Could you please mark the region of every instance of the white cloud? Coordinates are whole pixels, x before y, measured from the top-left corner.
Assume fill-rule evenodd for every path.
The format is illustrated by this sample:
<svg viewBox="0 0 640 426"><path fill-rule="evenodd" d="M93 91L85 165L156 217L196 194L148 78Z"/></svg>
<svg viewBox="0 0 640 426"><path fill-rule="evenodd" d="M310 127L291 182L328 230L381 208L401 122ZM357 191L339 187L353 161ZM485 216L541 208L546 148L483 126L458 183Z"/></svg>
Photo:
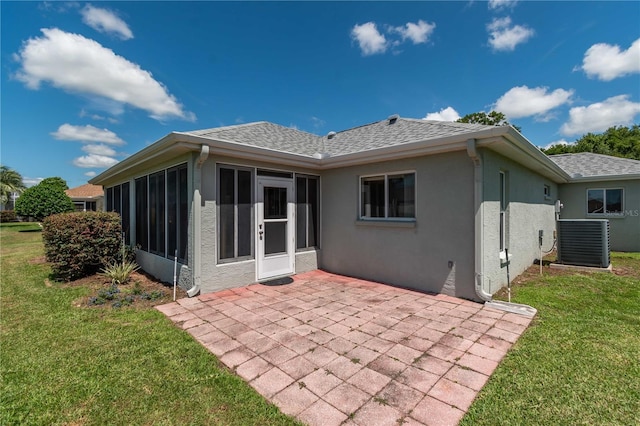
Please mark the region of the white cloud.
<svg viewBox="0 0 640 426"><path fill-rule="evenodd" d="M424 120L447 121L452 122L458 120L460 117L459 113L453 108L449 106L440 110L439 112L435 112L429 113L425 116Z"/></svg>
<svg viewBox="0 0 640 426"><path fill-rule="evenodd" d="M59 127L57 131L50 133L53 137L59 140L63 140L89 142L100 142L115 145L124 145L125 141L120 138L113 132L107 129L100 129L90 125L80 126L76 126L65 123Z"/></svg>
<svg viewBox="0 0 640 426"><path fill-rule="evenodd" d="M403 41L409 39L415 44L426 43L429 37L433 32L436 26L435 23L427 23L420 19L417 23L413 23L409 22L403 26L392 28L391 31L399 33L402 37Z"/></svg>
<svg viewBox="0 0 640 426"><path fill-rule="evenodd" d="M40 183L40 182L45 179L40 177L36 178L23 177L23 184L27 187L31 187Z"/></svg>
<svg viewBox="0 0 640 426"><path fill-rule="evenodd" d="M631 44L627 50L621 51L620 46L601 43L592 45L585 53L582 68L589 77L595 77L603 81L609 81L629 74L640 73L640 38Z"/></svg>
<svg viewBox="0 0 640 426"><path fill-rule="evenodd" d="M311 119L313 126L313 127L317 129L322 127L326 124L325 120L319 118L314 116L312 116Z"/></svg>
<svg viewBox="0 0 640 426"><path fill-rule="evenodd" d="M511 17L506 17L502 18L494 18L491 23L486 26L489 33L489 39L488 41L493 50L498 51L513 51L517 45L525 42L534 35L534 31L526 26L516 25L512 25Z"/></svg>
<svg viewBox="0 0 640 426"><path fill-rule="evenodd" d="M99 155L108 156L112 157L116 155L116 151L112 148L106 145L102 144L89 144L91 145L86 145L81 148L86 153Z"/></svg>
<svg viewBox="0 0 640 426"><path fill-rule="evenodd" d="M517 2L517 0L489 0L488 3L488 9L493 10L500 10L508 8L512 8Z"/></svg>
<svg viewBox="0 0 640 426"><path fill-rule="evenodd" d="M569 117L569 121L561 127L561 133L565 135L579 135L591 132L602 132L610 127L620 125L628 125L632 124L636 115L640 114L640 103L628 101L629 95L619 95L607 99L602 102L595 103L587 106L570 108Z"/></svg>
<svg viewBox="0 0 640 426"><path fill-rule="evenodd" d="M119 161L111 157L95 154L89 154L89 155L76 158L73 160L73 164L78 167L85 168L104 168L111 167Z"/></svg>
<svg viewBox="0 0 640 426"><path fill-rule="evenodd" d="M98 174L94 171L90 171L83 174L86 176L89 177L94 177Z"/></svg>
<svg viewBox="0 0 640 426"><path fill-rule="evenodd" d="M38 89L42 81L48 81L54 86L74 93L105 98L120 104L127 104L148 111L151 117L159 120L174 117L195 121L195 114L183 111L183 106L147 71L94 41L77 34L73 34L54 28L41 30L44 36L32 38L23 43L22 49L17 57L22 67L15 77L32 89Z"/></svg>
<svg viewBox="0 0 640 426"><path fill-rule="evenodd" d="M374 22L368 22L361 25L355 25L351 32L352 39L358 42L360 48L364 56L372 55L385 52L388 46L386 38L378 30Z"/></svg>
<svg viewBox="0 0 640 426"><path fill-rule="evenodd" d="M543 149L548 149L555 145L561 145L565 146L567 145L571 145L575 142L569 142L564 139L562 139L560 140L554 141L543 147Z"/></svg>
<svg viewBox="0 0 640 426"><path fill-rule="evenodd" d="M102 33L113 34L124 40L133 39L133 33L125 22L113 12L107 9L100 8L87 4L81 11L82 19L85 24Z"/></svg>
<svg viewBox="0 0 640 426"><path fill-rule="evenodd" d="M499 98L496 102L494 109L503 113L510 118L517 118L535 115L539 116L545 114L553 109L570 102L573 94L573 90L557 89L548 93L548 87L540 87L530 88L525 85L512 88Z"/></svg>

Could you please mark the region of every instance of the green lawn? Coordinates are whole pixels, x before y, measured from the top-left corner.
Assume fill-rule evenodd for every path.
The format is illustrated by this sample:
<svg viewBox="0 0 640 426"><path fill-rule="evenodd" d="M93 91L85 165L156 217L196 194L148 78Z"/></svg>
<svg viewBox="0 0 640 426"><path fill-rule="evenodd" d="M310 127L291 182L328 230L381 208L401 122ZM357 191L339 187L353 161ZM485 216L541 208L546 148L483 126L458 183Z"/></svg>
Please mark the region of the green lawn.
<svg viewBox="0 0 640 426"><path fill-rule="evenodd" d="M0 329L0 424L67 424L80 425L103 424L155 424L287 425L296 423L266 402L240 379L219 366L214 356L154 309L104 309L73 307L74 301L89 294L89 288L45 283L50 271L46 265L32 261L42 255L41 235L36 224L4 224L0 227L1 279ZM548 273L541 278L530 272L513 287L512 300L538 307L538 316L502 362L463 420L462 425L517 425L640 424L640 255L636 254L613 254L614 269L625 275Z"/></svg>
<svg viewBox="0 0 640 426"><path fill-rule="evenodd" d="M463 420L463 425L640 425L640 253L613 253L612 263L617 274L595 273L549 273L548 267L543 277L536 276L537 269L512 288L512 301L531 305L538 309L538 316L505 358L478 397Z"/></svg>
<svg viewBox="0 0 640 426"><path fill-rule="evenodd" d="M3 224L0 228L1 259L0 352L0 425L102 424L117 425L169 425L200 424L223 425L294 425L295 421L283 415L235 375L220 367L214 356L154 309L104 309L73 307L73 301L88 294L88 288L55 284L49 287L44 284L50 272L47 265L33 261L44 253L38 226L33 224Z"/></svg>

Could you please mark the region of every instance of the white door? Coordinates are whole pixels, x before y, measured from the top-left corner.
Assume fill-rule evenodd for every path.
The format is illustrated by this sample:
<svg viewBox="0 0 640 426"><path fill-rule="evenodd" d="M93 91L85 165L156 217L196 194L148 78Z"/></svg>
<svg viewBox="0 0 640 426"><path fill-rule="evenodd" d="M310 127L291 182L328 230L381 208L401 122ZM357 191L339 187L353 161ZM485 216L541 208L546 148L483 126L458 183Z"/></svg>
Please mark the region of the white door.
<svg viewBox="0 0 640 426"><path fill-rule="evenodd" d="M256 228L257 234L256 238L257 256L257 277L260 280L294 273L294 257L295 251L293 210L294 212L293 191L293 181L289 179L258 177L257 192L257 224Z"/></svg>

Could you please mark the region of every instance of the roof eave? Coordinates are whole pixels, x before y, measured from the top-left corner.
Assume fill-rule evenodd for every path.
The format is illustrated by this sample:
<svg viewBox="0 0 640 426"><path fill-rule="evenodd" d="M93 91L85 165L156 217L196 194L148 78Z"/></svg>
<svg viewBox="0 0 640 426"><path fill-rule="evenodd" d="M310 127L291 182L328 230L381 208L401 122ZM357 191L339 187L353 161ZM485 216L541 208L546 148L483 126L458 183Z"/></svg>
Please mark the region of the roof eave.
<svg viewBox="0 0 640 426"><path fill-rule="evenodd" d="M578 183L597 182L608 181L631 180L640 180L640 174L625 174L623 175L610 175L573 177L570 179L569 183Z"/></svg>

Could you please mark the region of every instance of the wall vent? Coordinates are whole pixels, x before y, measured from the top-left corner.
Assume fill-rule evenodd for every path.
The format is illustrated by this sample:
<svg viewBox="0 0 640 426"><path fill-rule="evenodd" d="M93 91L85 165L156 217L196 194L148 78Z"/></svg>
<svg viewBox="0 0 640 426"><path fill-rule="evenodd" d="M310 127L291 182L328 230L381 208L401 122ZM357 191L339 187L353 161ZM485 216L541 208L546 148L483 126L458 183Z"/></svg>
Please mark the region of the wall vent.
<svg viewBox="0 0 640 426"><path fill-rule="evenodd" d="M593 220L584 219L580 220L565 220L557 220L558 242L558 263L563 264L607 268L610 263L609 221L605 219Z"/></svg>

